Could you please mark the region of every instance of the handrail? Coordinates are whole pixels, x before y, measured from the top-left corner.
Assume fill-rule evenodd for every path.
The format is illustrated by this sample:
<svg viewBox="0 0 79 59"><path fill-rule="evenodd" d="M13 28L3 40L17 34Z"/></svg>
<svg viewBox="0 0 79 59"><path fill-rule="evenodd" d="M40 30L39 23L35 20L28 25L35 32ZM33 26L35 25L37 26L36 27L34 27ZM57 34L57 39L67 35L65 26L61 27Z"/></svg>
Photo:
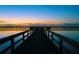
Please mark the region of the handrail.
<svg viewBox="0 0 79 59"><path fill-rule="evenodd" d="M7 41L10 41L11 42L11 45L2 51L0 53L5 53L8 49L11 48L11 53L14 53L14 51L15 49L14 49L14 45L20 42L22 39L24 43L24 39L26 36L28 36L32 34L32 30L29 30L19 33L0 39L0 45L1 45L7 42ZM18 36L23 35L23 37L19 40L18 41L14 42L14 38L19 36ZM27 33L27 35L25 36L24 34ZM10 40L11 40L11 41Z"/></svg>
<svg viewBox="0 0 79 59"><path fill-rule="evenodd" d="M74 47L79 49L79 42L76 41L66 37L57 33L53 32L52 31L53 35L55 35L67 43L73 46L74 46Z"/></svg>
<svg viewBox="0 0 79 59"><path fill-rule="evenodd" d="M63 51L64 47L63 42L65 42L73 47L77 49L79 49L79 42L76 41L66 37L60 34L50 31L45 31L48 33L46 33L49 38L51 35L52 41L56 39L52 36L54 35L59 38L59 42L57 42L60 47L60 52L63 53ZM49 34L50 32L51 34L52 35Z"/></svg>
<svg viewBox="0 0 79 59"><path fill-rule="evenodd" d="M2 44L12 39L9 38L13 38L18 36L29 31L30 30L19 33L13 35L0 39L0 44Z"/></svg>

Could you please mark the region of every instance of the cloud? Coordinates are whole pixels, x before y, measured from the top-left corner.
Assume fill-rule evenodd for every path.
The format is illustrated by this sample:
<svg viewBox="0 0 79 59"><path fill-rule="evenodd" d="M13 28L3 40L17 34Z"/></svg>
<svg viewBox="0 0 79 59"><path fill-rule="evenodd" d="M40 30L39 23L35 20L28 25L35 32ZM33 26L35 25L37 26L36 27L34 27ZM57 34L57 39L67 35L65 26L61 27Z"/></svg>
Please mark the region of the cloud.
<svg viewBox="0 0 79 59"><path fill-rule="evenodd" d="M2 24L6 22L7 21L0 21L0 24Z"/></svg>

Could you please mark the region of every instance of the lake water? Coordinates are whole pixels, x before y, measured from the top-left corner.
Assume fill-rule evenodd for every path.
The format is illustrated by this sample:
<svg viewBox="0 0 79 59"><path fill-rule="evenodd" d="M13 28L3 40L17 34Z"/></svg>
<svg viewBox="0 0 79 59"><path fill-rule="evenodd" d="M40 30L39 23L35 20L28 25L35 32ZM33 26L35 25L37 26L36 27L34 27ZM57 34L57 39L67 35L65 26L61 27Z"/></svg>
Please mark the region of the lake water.
<svg viewBox="0 0 79 59"><path fill-rule="evenodd" d="M10 36L18 33L22 32L24 31L0 31L0 39L2 39L2 38ZM0 46L0 52L1 52L11 45L11 43L12 42L8 41L7 42L1 45ZM18 41L21 37L22 39L22 35L19 36L15 38L14 37L14 42ZM22 42L21 40L19 43L15 45L15 48L21 44ZM11 49L10 49L5 53L10 53Z"/></svg>
<svg viewBox="0 0 79 59"><path fill-rule="evenodd" d="M18 33L23 31L0 31L0 39L5 37Z"/></svg>
<svg viewBox="0 0 79 59"><path fill-rule="evenodd" d="M75 40L79 42L79 31L53 31L67 37L73 39L71 40Z"/></svg>
<svg viewBox="0 0 79 59"><path fill-rule="evenodd" d="M73 40L77 42L79 42L79 31L54 31L54 32L62 35ZM63 41L64 43L63 44L65 45L63 45L69 52L74 53L79 53L79 49L77 49L69 44ZM54 39L55 37L57 41L58 40L60 39L55 36ZM69 53L67 51L63 51L66 53L66 52ZM56 42L54 43L58 46ZM63 50L64 50L64 49L63 48Z"/></svg>

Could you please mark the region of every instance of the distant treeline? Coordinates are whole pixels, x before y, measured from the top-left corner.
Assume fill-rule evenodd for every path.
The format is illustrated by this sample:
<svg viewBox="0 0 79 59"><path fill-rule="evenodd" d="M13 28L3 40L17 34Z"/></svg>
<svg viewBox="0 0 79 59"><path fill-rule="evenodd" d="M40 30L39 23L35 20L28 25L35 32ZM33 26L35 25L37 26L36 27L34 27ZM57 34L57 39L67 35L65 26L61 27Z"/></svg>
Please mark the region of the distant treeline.
<svg viewBox="0 0 79 59"><path fill-rule="evenodd" d="M0 28L0 31L24 31L29 30L29 28Z"/></svg>
<svg viewBox="0 0 79 59"><path fill-rule="evenodd" d="M38 24L40 25L29 25L31 26L23 25L15 25L7 24L5 25L0 25L0 31L4 31L9 30L7 31L13 30L17 30L15 31L19 30L17 31L22 30L24 30L22 31L29 29L27 28L36 27L40 27L47 28L48 27L52 29L53 30L79 30L79 25L75 25L67 24L55 25L51 25L53 24L45 25L46 24L42 25Z"/></svg>

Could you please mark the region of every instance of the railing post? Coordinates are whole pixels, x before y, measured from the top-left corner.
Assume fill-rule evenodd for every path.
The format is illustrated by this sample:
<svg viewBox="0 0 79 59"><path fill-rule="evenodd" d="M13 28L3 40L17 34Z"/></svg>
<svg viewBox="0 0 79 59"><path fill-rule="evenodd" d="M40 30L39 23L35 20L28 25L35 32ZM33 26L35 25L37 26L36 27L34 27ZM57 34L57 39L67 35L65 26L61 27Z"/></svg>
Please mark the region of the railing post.
<svg viewBox="0 0 79 59"><path fill-rule="evenodd" d="M30 36L30 31L28 31L28 36Z"/></svg>
<svg viewBox="0 0 79 59"><path fill-rule="evenodd" d="M47 35L49 38L49 31L47 31Z"/></svg>
<svg viewBox="0 0 79 59"><path fill-rule="evenodd" d="M32 31L30 29L29 33L29 37L31 35Z"/></svg>
<svg viewBox="0 0 79 59"><path fill-rule="evenodd" d="M11 53L14 53L14 39L15 38L11 37Z"/></svg>
<svg viewBox="0 0 79 59"><path fill-rule="evenodd" d="M32 35L32 31L31 29L31 33Z"/></svg>
<svg viewBox="0 0 79 59"><path fill-rule="evenodd" d="M29 32L30 32L29 35L30 37L31 33L31 29Z"/></svg>
<svg viewBox="0 0 79 59"><path fill-rule="evenodd" d="M27 36L29 36L29 30L27 33Z"/></svg>
<svg viewBox="0 0 79 59"><path fill-rule="evenodd" d="M63 53L63 41L64 40L60 39L60 52Z"/></svg>
<svg viewBox="0 0 79 59"><path fill-rule="evenodd" d="M51 41L53 42L53 33L50 34L52 34L51 38L52 40Z"/></svg>
<svg viewBox="0 0 79 59"><path fill-rule="evenodd" d="M23 34L23 43L25 40L24 41L25 36L23 32Z"/></svg>

